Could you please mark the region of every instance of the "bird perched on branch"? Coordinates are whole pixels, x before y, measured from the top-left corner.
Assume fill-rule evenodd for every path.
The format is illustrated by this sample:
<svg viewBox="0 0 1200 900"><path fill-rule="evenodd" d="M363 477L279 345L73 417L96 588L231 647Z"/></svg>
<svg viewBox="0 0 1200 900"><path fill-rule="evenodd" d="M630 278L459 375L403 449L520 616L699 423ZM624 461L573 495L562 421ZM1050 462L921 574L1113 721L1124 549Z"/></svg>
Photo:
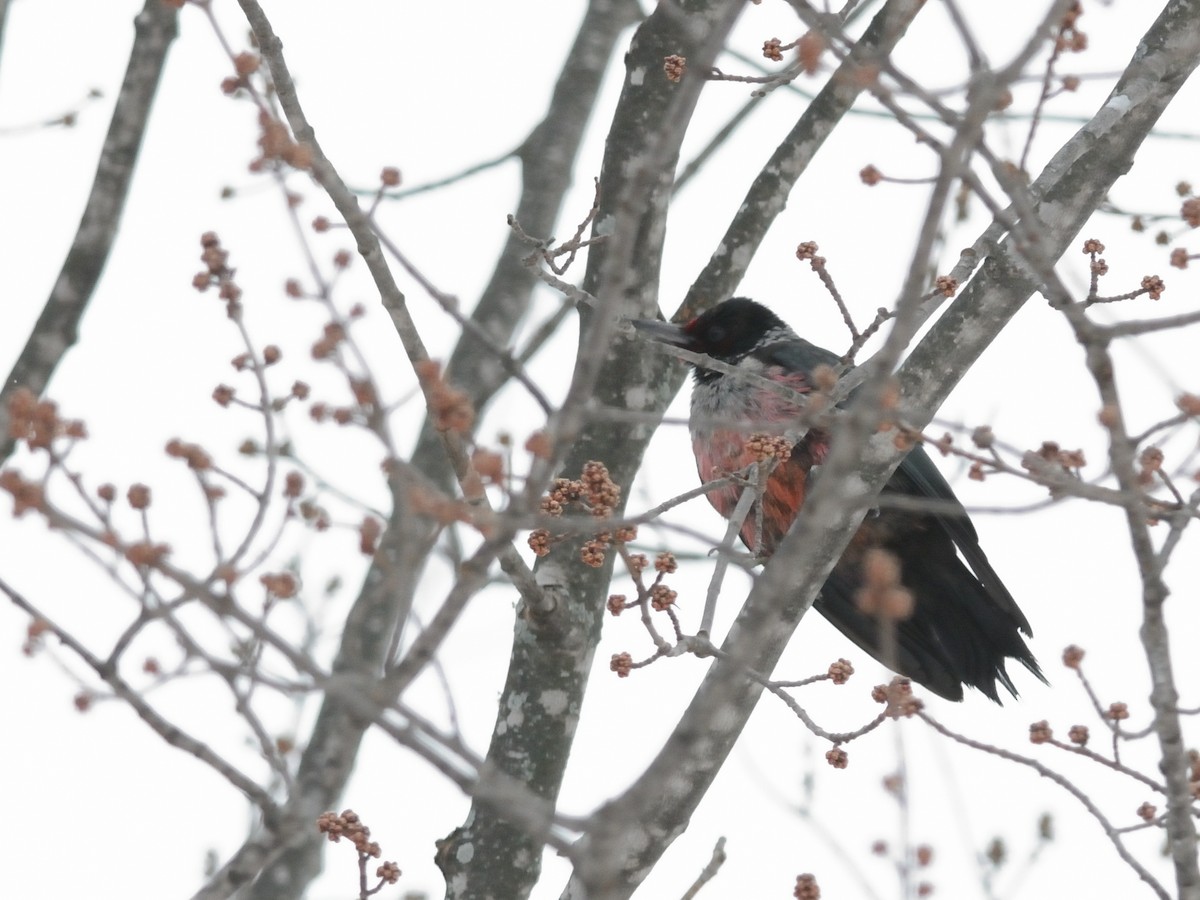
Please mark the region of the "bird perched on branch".
<svg viewBox="0 0 1200 900"><path fill-rule="evenodd" d="M1020 634L1031 635L1029 623L986 558L966 512L923 448L917 445L908 454L884 487L878 508L870 511L825 583L814 607L871 656L949 700L962 700L964 685L974 687L998 703L997 682L1015 697L1017 692L1004 664L1014 658L1044 681L1037 662ZM761 510L752 507L741 528L742 539L753 552L768 557L785 535L803 504L812 468L821 464L829 450L829 433L812 427L798 440L779 441L789 429L799 432L802 400L726 370L690 363L693 367L690 430L700 478L704 483L742 470L784 442L784 449L761 491ZM638 330L666 344L701 354L737 370L782 384L798 394L809 394L834 378L839 357L799 337L769 309L749 299L733 297L682 326L650 320L633 321ZM726 519L733 515L743 488L734 483L708 493L709 501ZM886 636L886 628L894 628L894 640Z"/></svg>

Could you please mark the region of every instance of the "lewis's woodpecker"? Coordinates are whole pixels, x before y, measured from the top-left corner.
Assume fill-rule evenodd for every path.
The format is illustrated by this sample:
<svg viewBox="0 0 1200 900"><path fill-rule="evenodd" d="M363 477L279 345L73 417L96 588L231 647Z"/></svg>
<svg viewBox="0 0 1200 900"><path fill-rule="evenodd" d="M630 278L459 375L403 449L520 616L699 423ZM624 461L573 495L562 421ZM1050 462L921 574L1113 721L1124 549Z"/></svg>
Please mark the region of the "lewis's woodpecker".
<svg viewBox="0 0 1200 900"><path fill-rule="evenodd" d="M998 703L997 682L1015 697L1016 690L1004 664L1014 658L1044 681L1039 666L1020 634L1031 635L1030 624L986 558L966 512L923 448L917 445L907 455L884 487L879 508L871 510L822 588L814 607L864 651L944 698L962 700L964 685L975 687ZM801 338L769 309L746 298L733 297L682 326L647 320L633 322L640 331L664 343L690 350L805 393L813 389L816 368L839 366L838 356ZM796 403L764 387L701 365L693 366L690 430L701 482L741 471L756 458L745 444L752 434L777 433L796 427L801 410ZM742 540L761 556L769 556L788 530L803 503L811 468L822 461L829 449L829 434L812 428L791 449L790 459L775 466L763 491L761 517L752 509L742 529ZM869 550L885 550L899 566L900 584L912 595L911 614L895 623L894 658L886 659L881 620L861 609L858 599L864 586L864 562ZM706 495L724 517L732 516L742 488L729 485ZM889 494L911 502L888 505ZM929 501L925 510L912 499Z"/></svg>

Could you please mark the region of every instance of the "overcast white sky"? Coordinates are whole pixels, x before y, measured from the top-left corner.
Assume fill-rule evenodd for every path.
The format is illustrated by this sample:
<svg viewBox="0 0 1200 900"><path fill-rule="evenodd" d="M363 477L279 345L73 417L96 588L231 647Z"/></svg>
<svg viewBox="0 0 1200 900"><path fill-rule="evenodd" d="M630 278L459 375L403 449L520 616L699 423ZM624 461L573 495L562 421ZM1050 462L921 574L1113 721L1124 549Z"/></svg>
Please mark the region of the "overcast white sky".
<svg viewBox="0 0 1200 900"><path fill-rule="evenodd" d="M86 418L93 437L75 456L94 483L146 481L156 489L155 517L183 559L205 552L204 534L189 526L199 506L187 480L161 453L168 437L198 440L228 458L255 426L207 399L240 348L218 302L191 289L202 231L217 230L233 257L255 339L280 344L296 376L333 391L306 359L322 317L283 298L282 281L304 271L276 189L245 170L255 144L253 108L219 92L228 66L203 15L184 10L118 242L75 347L50 386L66 415ZM848 748L852 766L838 773L824 766L824 746L770 699L764 701L716 786L639 896L679 896L704 865L718 836L728 836L729 863L702 897L788 897L797 872L816 871L827 897L898 896L895 878L868 850L873 840L899 841L899 818L879 783L904 757L912 780L911 839L936 847L930 875L941 897L980 897L973 855L1000 833L1018 858L1032 845L1037 816L1052 811L1060 834L1021 886L998 880L1002 896L1138 896L1146 892L1071 798L1033 775L937 742L919 722L886 729ZM19 656L26 619L0 603L0 717L7 729L0 772L6 896L187 897L201 882L206 849L224 858L246 835L247 803L196 760L168 748L117 702L78 715L71 704L77 685L48 659ZM347 179L369 187L383 165L398 165L413 185L513 148L540 116L584 5L580 2L326 3L266 2L322 146ZM132 38L136 0L12 0L0 67L0 250L7 275L1 295L0 369L15 359L53 283L81 211ZM1096 725L1058 656L1068 642L1089 648L1090 672L1104 700L1127 700L1143 725L1148 679L1135 639L1140 613L1136 575L1117 511L1072 503L1034 514L978 515L984 548L1031 619L1050 688L1016 674L1023 700L998 708L976 695L959 706L932 699L929 708L951 727L1028 754L1027 724L1047 717L1062 733L1077 720ZM839 130L789 203L740 290L770 304L810 339L839 350L848 342L838 314L791 252L798 241L815 239L860 320L893 301L923 206L922 188L861 186L856 173L869 162L898 177L930 174L930 161L897 126L864 117ZM991 425L1004 440L1023 448L1051 439L1086 450L1093 478L1104 470L1096 398L1066 325L1034 297L941 410L945 421ZM561 803L583 814L628 783L657 750L705 668L701 661L682 658L619 681L602 670L593 679ZM519 170L512 161L481 177L385 211L387 230L437 285L470 303L487 279L517 195ZM441 895L432 842L462 822L468 803L413 756L372 735L346 798L405 872L399 888ZM662 303L671 311L716 243L749 181L804 102L781 91L680 199L670 224ZM134 612L101 572L31 518L16 523L0 514L0 572L15 586L98 642L120 631ZM485 592L450 640L444 661L465 735L485 752L511 633L511 591ZM1180 389L1200 390L1193 332L1132 342L1118 352L1135 430L1167 416ZM865 689L885 676L816 615L804 623L779 671L799 678L849 655L861 671L849 688L813 687L811 708L828 728L854 727L874 713ZM1155 313L1196 309L1196 276L1167 268L1165 251L1110 217L1087 231L1108 243L1114 294L1157 272L1169 286ZM1195 141L1153 138L1111 199L1129 209L1175 212L1174 182L1198 178ZM374 447L349 433L312 429L301 417L290 423L313 463L341 488L382 508ZM1082 24L1094 48L1062 71L1118 72L1160 4L1088 2ZM678 426L661 432L629 506L639 510L695 485L686 435ZM963 69L938 4L929 4L899 61L935 86L954 85ZM168 688L185 722L254 766L226 696L199 682ZM327 612L336 624L365 568L350 534L316 540L297 534L286 551L304 555L310 586L337 572L347 582ZM1045 4L1030 2L970 10L992 62L1003 63ZM619 58L585 147L560 236L586 211L621 73ZM1171 570L1171 622L1182 635L1197 627L1195 540L1191 535ZM397 398L411 389L407 364L382 319L363 333L375 373ZM971 482L950 462L943 467L968 505L1020 507L1041 494L1013 481ZM1092 770L1065 766L1126 825L1145 792ZM784 5L768 2L745 13L737 38L747 48L796 29ZM402 282L433 353L444 355L454 337L451 324L410 280ZM509 429L521 439L540 424L520 395L507 393L487 417L481 438ZM334 846L312 898L345 898L356 889L352 852ZM710 85L692 132L702 135L747 96L745 85ZM597 659L647 649L636 621L609 620ZM93 87L105 98L84 108L76 128L7 132L70 108ZM531 367L553 394L574 346L570 336ZM1191 84L1160 124L1164 133L1194 130L1198 93ZM1200 663L1180 639L1176 659L1185 705L1195 706ZM699 562L678 580L685 610L698 614L708 567ZM1110 82L1097 81L1053 109L1087 115L1101 103ZM1034 171L1075 127L1046 121L1034 150ZM721 534L715 516L698 500L673 518ZM246 33L233 0L214 0L236 46ZM949 259L983 226L978 212L948 236ZM338 289L344 303L374 298L361 270ZM535 898L557 897L568 870L553 860ZM1071 284L1086 284L1086 257L1070 253L1060 268ZM994 133L997 147L1018 154L1024 131L1019 123ZM303 219L329 210L316 189L295 180L307 197ZM816 780L811 821L796 814L808 773ZM442 695L429 682L421 686L430 715L444 716ZM743 584L731 581L720 621L731 619ZM316 242L325 260L345 244L334 234ZM1140 856L1165 874L1148 834ZM435 568L428 596L436 601L448 582ZM239 191L233 202L218 199L227 184ZM1194 446L1194 431L1169 449Z"/></svg>

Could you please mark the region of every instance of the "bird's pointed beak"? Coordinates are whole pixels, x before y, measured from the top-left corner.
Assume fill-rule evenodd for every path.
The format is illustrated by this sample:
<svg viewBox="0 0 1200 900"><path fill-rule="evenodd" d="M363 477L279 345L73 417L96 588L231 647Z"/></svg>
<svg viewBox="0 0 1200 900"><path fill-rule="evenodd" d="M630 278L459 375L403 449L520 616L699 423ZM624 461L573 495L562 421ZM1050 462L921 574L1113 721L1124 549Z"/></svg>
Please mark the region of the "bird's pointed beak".
<svg viewBox="0 0 1200 900"><path fill-rule="evenodd" d="M682 326L657 320L641 319L630 319L630 324L637 330L649 338L669 345L686 349L691 349L692 338Z"/></svg>

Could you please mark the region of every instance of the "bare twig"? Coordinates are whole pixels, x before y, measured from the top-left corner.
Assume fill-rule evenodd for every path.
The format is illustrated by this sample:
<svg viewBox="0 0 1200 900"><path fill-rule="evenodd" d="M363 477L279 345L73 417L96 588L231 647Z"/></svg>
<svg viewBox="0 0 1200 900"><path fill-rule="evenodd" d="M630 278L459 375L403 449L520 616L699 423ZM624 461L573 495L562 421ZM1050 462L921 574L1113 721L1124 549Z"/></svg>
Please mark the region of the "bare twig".
<svg viewBox="0 0 1200 900"><path fill-rule="evenodd" d="M760 499L766 483L766 473L762 473L758 464L752 464L749 468L747 485L743 489L734 510L730 516L724 537L717 548L717 558L706 594L705 603L698 634L705 637L710 636L718 600L731 555L735 552L733 548L751 508ZM761 526L756 531L756 536L761 534Z"/></svg>
<svg viewBox="0 0 1200 900"><path fill-rule="evenodd" d="M964 736L952 731L922 710L916 714L923 721L940 734L968 747L987 753L1028 768L1058 785L1072 795L1101 826L1119 856L1151 889L1162 900L1170 900L1171 896L1157 879L1129 851L1121 839L1122 831L1114 826L1105 814L1086 793L1065 777L1035 760Z"/></svg>
<svg viewBox="0 0 1200 900"><path fill-rule="evenodd" d="M727 839L722 836L717 841L714 847L711 859L694 882L682 896L681 900L693 900L704 886L715 877L726 859L725 844Z"/></svg>
<svg viewBox="0 0 1200 900"><path fill-rule="evenodd" d="M111 688L116 696L131 707L143 721L167 743L197 758L227 780L240 791L267 816L277 811L275 801L256 782L214 751L205 743L195 738L164 717L112 667L94 655L68 631L57 624L4 580L0 578L0 589L14 605L36 620L41 622Z"/></svg>

